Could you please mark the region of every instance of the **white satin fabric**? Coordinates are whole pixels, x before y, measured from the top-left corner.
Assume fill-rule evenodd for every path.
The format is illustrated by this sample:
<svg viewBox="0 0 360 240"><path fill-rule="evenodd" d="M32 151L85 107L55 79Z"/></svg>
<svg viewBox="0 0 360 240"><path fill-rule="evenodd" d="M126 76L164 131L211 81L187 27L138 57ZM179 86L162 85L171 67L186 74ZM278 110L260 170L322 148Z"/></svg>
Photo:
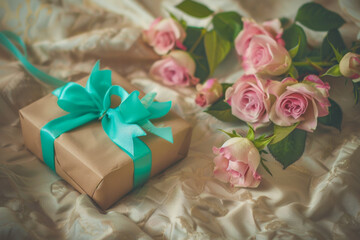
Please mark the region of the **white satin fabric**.
<svg viewBox="0 0 360 240"><path fill-rule="evenodd" d="M156 16L167 16L167 10L179 13L173 6L180 0L25 0L1 0L0 5L0 28L14 31L24 39L29 47L30 62L57 77L73 81L88 74L97 59L101 59L101 66L111 67L146 92L157 91L159 100L173 100L173 109L195 126L188 157L151 179L145 186L130 193L105 212L98 209L87 196L81 195L27 151L23 144L17 111L50 91L49 89L27 74L13 57L0 47L0 239L360 239L360 105L354 106L351 84L337 79L330 79L332 86L331 95L341 106L344 112L343 127L341 132L331 128L319 126L315 134L308 134L305 154L298 162L283 171L280 164L270 157L266 156L273 178L260 168L263 179L258 189L233 188L215 179L212 174L213 164L212 146L220 146L227 138L216 129L245 131L247 127L222 123L204 113L194 103L195 89L169 88L150 79L147 73L152 62L158 58L139 38L142 29L147 27ZM209 1L201 0L216 11L233 10L261 21L278 16L294 17L298 7L306 1L267 0L263 1L237 0ZM341 29L347 44L354 40L359 31L359 2L355 0L323 1L321 3L343 15L349 23ZM243 73L233 53L218 69L215 74L227 82L233 82ZM324 34L310 31L308 37L313 44L320 43ZM205 25L209 19L198 21L185 16L190 25Z"/></svg>

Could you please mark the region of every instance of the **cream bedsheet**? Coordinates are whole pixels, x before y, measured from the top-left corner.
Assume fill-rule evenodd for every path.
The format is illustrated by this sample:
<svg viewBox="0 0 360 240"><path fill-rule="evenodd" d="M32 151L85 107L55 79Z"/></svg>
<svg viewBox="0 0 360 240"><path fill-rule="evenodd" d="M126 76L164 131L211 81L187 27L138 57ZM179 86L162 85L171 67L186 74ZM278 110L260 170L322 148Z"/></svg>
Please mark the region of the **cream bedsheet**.
<svg viewBox="0 0 360 240"><path fill-rule="evenodd" d="M173 109L194 125L194 132L188 157L150 180L145 186L130 193L105 212L98 209L86 195L81 195L26 150L22 140L17 111L50 91L47 87L38 82L26 73L18 62L0 47L0 239L360 239L360 107L353 105L351 84L345 85L341 80L331 80L332 86L331 95L344 109L343 129L340 134L335 128L319 127L317 133L308 135L306 151L301 160L284 171L272 158L268 165L273 172L274 178L261 169L263 180L258 189L235 189L212 178L212 145L219 146L226 138L217 128L245 130L245 126L235 126L222 123L202 112L193 102L195 93L193 89L171 89L153 81L147 75L148 67L158 57L139 40L141 29L146 28L155 16L166 16L168 10L176 12L173 7L179 0L0 0L0 29L12 30L24 38L29 47L31 62L53 75L64 79L75 80L89 73L96 60L101 59L102 66L111 67L145 91L157 91L159 100L173 100ZM204 1L214 10L234 10L245 16L251 16L260 21L277 16L293 17L297 9L304 1L269 0L263 1L240 0ZM328 1L322 0L322 4L341 13L350 23L342 28L347 43L354 39L359 31L360 2L355 0ZM233 82L242 72L233 54L219 68L215 75L227 82ZM314 43L320 42L323 34L309 32L309 39ZM205 25L208 20L196 21L189 19L190 25Z"/></svg>

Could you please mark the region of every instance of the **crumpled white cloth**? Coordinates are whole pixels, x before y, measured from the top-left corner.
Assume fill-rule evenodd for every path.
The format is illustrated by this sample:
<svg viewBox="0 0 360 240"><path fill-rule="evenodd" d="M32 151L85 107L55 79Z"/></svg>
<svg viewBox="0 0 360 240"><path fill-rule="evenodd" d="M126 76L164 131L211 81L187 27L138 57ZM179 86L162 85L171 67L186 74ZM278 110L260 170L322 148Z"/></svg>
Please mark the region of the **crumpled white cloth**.
<svg viewBox="0 0 360 240"><path fill-rule="evenodd" d="M266 155L273 177L260 168L263 179L258 189L233 188L215 179L212 174L213 166L212 146L220 146L227 138L216 129L245 131L247 127L223 123L204 113L194 103L195 90L188 88L169 88L152 80L147 74L149 67L158 57L140 40L141 32L156 16L167 16L169 10L181 15L174 7L180 0L41 0L6 0L0 2L0 28L14 31L24 39L29 47L30 61L40 68L59 78L74 81L88 74L97 59L101 59L101 65L114 69L145 92L156 91L160 101L173 100L173 109L195 126L188 157L153 178L143 187L128 194L106 212L99 210L86 195L81 195L27 151L23 144L17 111L50 91L46 86L29 76L12 56L0 47L0 239L358 239L360 235L360 106L354 106L351 84L345 85L343 80L329 79L332 86L331 95L341 106L344 112L343 128L341 132L321 125L314 134L308 134L306 151L302 159L284 171L274 159ZM239 0L209 1L201 0L212 9L218 11L236 11L245 16L261 21L278 16L294 17L298 7L306 1L257 1ZM359 30L356 26L359 13L355 6L360 6L356 0L322 1L320 3L335 11L339 11L348 22L341 30L347 44L354 40ZM243 73L233 53L218 69L214 75L227 82L233 82ZM324 34L308 31L308 37L312 44L320 43ZM198 20L182 15L192 25L203 25L208 23L209 19Z"/></svg>

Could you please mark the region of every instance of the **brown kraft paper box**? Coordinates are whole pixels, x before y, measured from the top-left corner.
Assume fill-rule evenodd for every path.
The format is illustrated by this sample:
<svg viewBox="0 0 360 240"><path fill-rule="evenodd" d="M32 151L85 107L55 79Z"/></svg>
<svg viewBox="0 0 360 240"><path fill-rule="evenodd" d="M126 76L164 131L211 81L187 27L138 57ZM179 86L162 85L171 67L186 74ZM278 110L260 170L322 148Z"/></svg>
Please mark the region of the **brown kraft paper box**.
<svg viewBox="0 0 360 240"><path fill-rule="evenodd" d="M110 140L104 131L100 121L92 121L71 131L63 134L55 140L55 163L56 173L70 184L81 193L85 193L89 196L103 209L107 209L128 192L132 190L134 165L131 158ZM191 138L191 126L174 112L170 111L166 116L152 121L155 126L168 127L172 128L174 142L173 144L165 140L150 133L145 136L140 138L151 149L152 155L152 160L151 177L165 169L178 160L184 158L187 154ZM35 155L42 160L42 152L40 138L40 131L43 126L50 121L66 114L57 104L57 97L50 94L25 107L19 111L23 136L26 147ZM112 84L121 86L129 93L137 89L124 79L112 71ZM87 77L77 82L83 86L87 83ZM144 95L140 90L140 97Z"/></svg>

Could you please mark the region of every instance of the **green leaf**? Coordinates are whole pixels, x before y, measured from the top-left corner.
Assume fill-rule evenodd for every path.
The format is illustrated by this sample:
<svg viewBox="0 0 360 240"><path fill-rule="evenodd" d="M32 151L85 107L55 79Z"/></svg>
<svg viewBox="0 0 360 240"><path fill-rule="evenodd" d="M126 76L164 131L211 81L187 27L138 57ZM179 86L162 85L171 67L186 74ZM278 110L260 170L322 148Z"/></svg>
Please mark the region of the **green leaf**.
<svg viewBox="0 0 360 240"><path fill-rule="evenodd" d="M334 47L336 49L340 51L340 52L346 49L345 43L344 42L338 30L336 29L332 29L334 30L330 30L325 37L322 43L321 50L321 56L322 60L329 60L336 56L335 55L329 43L331 43Z"/></svg>
<svg viewBox="0 0 360 240"><path fill-rule="evenodd" d="M322 77L327 75L329 76L338 77L342 76L341 72L340 71L339 64L338 64L336 65L335 65L328 69L325 73L320 76Z"/></svg>
<svg viewBox="0 0 360 240"><path fill-rule="evenodd" d="M286 28L290 25L291 21L289 18L283 17L281 19L280 17L281 26L284 30Z"/></svg>
<svg viewBox="0 0 360 240"><path fill-rule="evenodd" d="M254 141L255 137L255 133L253 128L250 126L249 125L249 129L246 137L247 138L252 141Z"/></svg>
<svg viewBox="0 0 360 240"><path fill-rule="evenodd" d="M294 21L297 21L309 28L316 31L328 31L332 29L336 29L342 26L346 22L341 16L334 12L326 9L321 5L317 3L311 2L303 5L299 8L296 16Z"/></svg>
<svg viewBox="0 0 360 240"><path fill-rule="evenodd" d="M294 56L294 60L299 60L303 59L306 55L307 49L307 39L304 31L303 28L294 23L289 28L285 29L283 34L282 37L285 42L285 48L290 51L292 49L296 48L297 45L299 45L297 49L296 55Z"/></svg>
<svg viewBox="0 0 360 240"><path fill-rule="evenodd" d="M336 59L338 62L339 64L343 56L340 54L338 50L334 47L332 43L329 42L329 44L331 47L335 55Z"/></svg>
<svg viewBox="0 0 360 240"><path fill-rule="evenodd" d="M206 55L200 56L192 54L191 54L196 64L195 77L197 77L199 78L201 83L202 83L206 80L207 80L210 73L210 72L207 60L205 56Z"/></svg>
<svg viewBox="0 0 360 240"><path fill-rule="evenodd" d="M274 137L272 142L270 143L274 144L281 141L282 140L286 137L297 127L299 123L297 123L287 127L277 126L279 125L274 125Z"/></svg>
<svg viewBox="0 0 360 240"><path fill-rule="evenodd" d="M223 92L223 96L225 96L226 90L234 84L226 83L221 83Z"/></svg>
<svg viewBox="0 0 360 240"><path fill-rule="evenodd" d="M340 131L341 131L342 117L342 111L339 105L333 100L329 98L329 100L331 105L329 108L329 113L327 116L321 117L318 118L319 123L324 124L322 125L330 126L334 127Z"/></svg>
<svg viewBox="0 0 360 240"><path fill-rule="evenodd" d="M196 70L194 75L199 78L201 82L205 81L208 77L210 72L207 60L206 55L204 44L204 40L203 38L198 42L198 39L201 38L202 35L205 30L206 33L206 29L202 28L192 27L188 26L186 29L187 36L183 43L187 48L187 49L191 49L197 42L198 44L191 54L196 64Z"/></svg>
<svg viewBox="0 0 360 240"><path fill-rule="evenodd" d="M350 52L351 52L355 53L360 54L360 40L357 40L353 42L351 48L350 47Z"/></svg>
<svg viewBox="0 0 360 240"><path fill-rule="evenodd" d="M231 138L238 137L243 137L239 134L234 130L233 129L232 133L226 131L221 129L217 129L220 131L226 134Z"/></svg>
<svg viewBox="0 0 360 240"><path fill-rule="evenodd" d="M228 41L222 38L218 35L216 31L212 30L212 31L206 33L204 37L204 43L207 59L209 66L210 72L210 76L214 72L218 64L222 62L229 52L231 48L231 43Z"/></svg>
<svg viewBox="0 0 360 240"><path fill-rule="evenodd" d="M289 53L292 59L296 57L295 56L297 55L299 49L300 43L301 41L299 36L298 43L295 47L294 47L289 50Z"/></svg>
<svg viewBox="0 0 360 240"><path fill-rule="evenodd" d="M181 19L179 22L180 24L183 28L184 29L186 30L187 28L187 22L185 20Z"/></svg>
<svg viewBox="0 0 360 240"><path fill-rule="evenodd" d="M183 43L187 48L187 49L191 49L195 43L196 43L203 33L203 32L207 32L205 28L194 27L190 26L186 29L186 37ZM200 46L199 45L201 45L202 41L200 41L198 45L199 46L193 51L196 53L203 53L200 51L201 52L197 52L196 50L197 48L199 50ZM205 51L204 52L205 54Z"/></svg>
<svg viewBox="0 0 360 240"><path fill-rule="evenodd" d="M176 21L179 21L177 17L171 12L169 12L170 17Z"/></svg>
<svg viewBox="0 0 360 240"><path fill-rule="evenodd" d="M204 18L209 16L214 12L206 6L195 1L191 0L186 0L180 3L181 4L176 5L176 7L189 15L198 18Z"/></svg>
<svg viewBox="0 0 360 240"><path fill-rule="evenodd" d="M351 81L353 85L353 93L355 100L355 104L358 104L359 103L360 95L360 82L355 82Z"/></svg>
<svg viewBox="0 0 360 240"><path fill-rule="evenodd" d="M215 31L222 37L231 42L233 42L236 37L240 31L241 31L243 26L242 19L241 15L240 15L236 12L224 12L216 14L213 18L212 21L214 28Z"/></svg>
<svg viewBox="0 0 360 240"><path fill-rule="evenodd" d="M264 169L272 176L273 176L271 172L267 166L265 165L264 160L266 159L262 158L261 158L260 162Z"/></svg>
<svg viewBox="0 0 360 240"><path fill-rule="evenodd" d="M265 150L260 150L260 152L259 150L260 154L264 153L267 154L269 153ZM266 161L268 160L263 159Z"/></svg>
<svg viewBox="0 0 360 240"><path fill-rule="evenodd" d="M266 137L261 137L257 139L256 138L253 142L256 148L260 151L265 148L268 144L273 141L274 135Z"/></svg>
<svg viewBox="0 0 360 240"><path fill-rule="evenodd" d="M222 121L227 122L238 122L236 123L242 122L241 120L236 117L232 115L230 105L223 101L224 100L220 100L214 104L204 111L209 114Z"/></svg>
<svg viewBox="0 0 360 240"><path fill-rule="evenodd" d="M293 65L292 64L288 72L288 73L292 78L297 79L299 76L298 72L295 66Z"/></svg>
<svg viewBox="0 0 360 240"><path fill-rule="evenodd" d="M306 131L305 131L298 129L293 130L288 136L279 142L278 142L274 144L270 144L269 143L268 148L270 152L276 160L282 164L284 169L295 162L296 161L301 157L303 153L305 148L306 136Z"/></svg>

